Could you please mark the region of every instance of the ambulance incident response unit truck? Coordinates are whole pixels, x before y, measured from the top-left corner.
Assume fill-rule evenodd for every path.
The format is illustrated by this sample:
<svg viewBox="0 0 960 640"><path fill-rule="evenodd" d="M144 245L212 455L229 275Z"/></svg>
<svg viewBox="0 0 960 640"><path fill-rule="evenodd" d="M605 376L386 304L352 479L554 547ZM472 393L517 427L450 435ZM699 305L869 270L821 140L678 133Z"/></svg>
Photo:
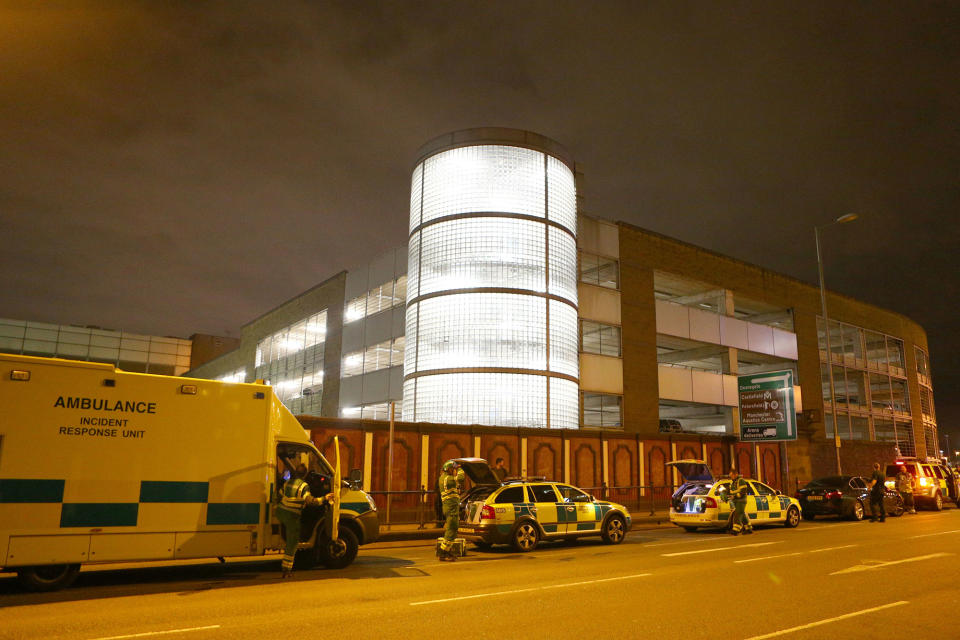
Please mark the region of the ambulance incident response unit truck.
<svg viewBox="0 0 960 640"><path fill-rule="evenodd" d="M266 385L234 383L124 372L105 364L0 354L0 568L16 571L25 588L47 591L71 584L82 564L253 555L284 548L283 532L274 512L280 489L299 463L307 465L312 494L321 496L333 489L339 504L305 509L297 561L302 564L321 563L336 569L352 563L359 545L375 541L379 533L376 506L370 496L342 479L309 440L300 424ZM332 525L324 515L339 512L336 540L331 540Z"/></svg>

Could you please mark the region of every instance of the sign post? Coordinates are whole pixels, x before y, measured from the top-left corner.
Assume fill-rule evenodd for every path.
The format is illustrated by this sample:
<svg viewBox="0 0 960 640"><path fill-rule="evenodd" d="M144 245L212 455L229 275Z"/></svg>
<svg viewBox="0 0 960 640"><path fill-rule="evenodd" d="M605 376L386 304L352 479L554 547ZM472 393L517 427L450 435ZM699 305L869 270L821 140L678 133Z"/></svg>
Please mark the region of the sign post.
<svg viewBox="0 0 960 640"><path fill-rule="evenodd" d="M788 441L797 439L796 411L793 384L793 372L789 370L738 376L739 407L740 415L740 440L754 442Z"/></svg>

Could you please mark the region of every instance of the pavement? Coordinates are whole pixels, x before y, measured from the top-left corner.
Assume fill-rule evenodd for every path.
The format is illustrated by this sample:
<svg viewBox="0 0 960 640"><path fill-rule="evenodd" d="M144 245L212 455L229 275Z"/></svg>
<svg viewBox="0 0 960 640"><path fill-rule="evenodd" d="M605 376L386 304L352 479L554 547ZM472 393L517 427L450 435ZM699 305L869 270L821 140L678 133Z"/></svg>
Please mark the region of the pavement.
<svg viewBox="0 0 960 640"><path fill-rule="evenodd" d="M615 636L690 640L719 638L739 640L840 638L957 637L952 613L960 603L960 510L952 508L939 513L925 512L876 523L819 519L792 529L774 525L740 538L713 532L687 533L673 526L635 528L620 545L612 546L595 539L545 544L528 553L516 553L504 546L485 551L472 550L456 563L438 563L431 546L418 540L385 542L363 547L354 564L342 570L299 570L291 580L280 580L277 558L167 566L146 565L81 573L75 587L49 594L21 594L12 579L0 578L0 640L117 640L158 637L188 640L257 639L277 636L304 638L320 637L420 639L449 634L457 639L530 637L539 640Z"/></svg>
<svg viewBox="0 0 960 640"><path fill-rule="evenodd" d="M443 528L436 525L432 522L423 527L418 524L400 524L387 526L381 524L378 542L388 542L418 540L432 540L443 535ZM665 511L651 513L646 512L642 515L631 514L632 522L631 530L641 530L661 528L665 527L676 528L669 522L669 513Z"/></svg>

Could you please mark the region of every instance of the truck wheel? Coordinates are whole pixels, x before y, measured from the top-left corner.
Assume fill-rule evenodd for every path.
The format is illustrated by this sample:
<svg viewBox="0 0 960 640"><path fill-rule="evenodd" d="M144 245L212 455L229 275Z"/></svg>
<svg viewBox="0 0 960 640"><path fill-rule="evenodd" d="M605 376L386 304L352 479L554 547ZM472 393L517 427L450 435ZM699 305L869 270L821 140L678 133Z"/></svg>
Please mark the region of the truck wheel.
<svg viewBox="0 0 960 640"><path fill-rule="evenodd" d="M58 565L49 565L21 568L17 570L18 580L26 590L37 592L52 591L67 587L73 583L76 578L80 568L80 564L62 564Z"/></svg>
<svg viewBox="0 0 960 640"><path fill-rule="evenodd" d="M328 569L341 569L351 564L357 555L359 544L357 537L348 527L341 525L339 529L339 537L337 541L325 539L317 543L320 548L318 553L320 560Z"/></svg>

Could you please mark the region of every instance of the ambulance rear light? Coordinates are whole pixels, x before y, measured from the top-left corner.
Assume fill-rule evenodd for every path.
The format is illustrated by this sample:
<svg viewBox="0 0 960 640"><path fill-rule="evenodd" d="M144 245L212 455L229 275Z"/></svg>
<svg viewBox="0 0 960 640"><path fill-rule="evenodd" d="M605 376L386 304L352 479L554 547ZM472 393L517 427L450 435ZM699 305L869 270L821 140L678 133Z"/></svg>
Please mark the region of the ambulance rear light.
<svg viewBox="0 0 960 640"><path fill-rule="evenodd" d="M12 370L10 374L10 379L14 381L30 381L30 371L22 370Z"/></svg>
<svg viewBox="0 0 960 640"><path fill-rule="evenodd" d="M919 486L924 487L928 486L928 479L924 477L920 477L918 480Z"/></svg>
<svg viewBox="0 0 960 640"><path fill-rule="evenodd" d="M903 466L905 464L904 461L896 461L895 464L898 465Z"/></svg>
<svg viewBox="0 0 960 640"><path fill-rule="evenodd" d="M195 395L198 393L198 389L196 385L182 385L180 389L181 393L185 395Z"/></svg>
<svg viewBox="0 0 960 640"><path fill-rule="evenodd" d="M480 520L495 520L495 512L492 506L484 505L481 510Z"/></svg>
<svg viewBox="0 0 960 640"><path fill-rule="evenodd" d="M718 505L716 499L708 496L704 500L705 508L717 508Z"/></svg>

